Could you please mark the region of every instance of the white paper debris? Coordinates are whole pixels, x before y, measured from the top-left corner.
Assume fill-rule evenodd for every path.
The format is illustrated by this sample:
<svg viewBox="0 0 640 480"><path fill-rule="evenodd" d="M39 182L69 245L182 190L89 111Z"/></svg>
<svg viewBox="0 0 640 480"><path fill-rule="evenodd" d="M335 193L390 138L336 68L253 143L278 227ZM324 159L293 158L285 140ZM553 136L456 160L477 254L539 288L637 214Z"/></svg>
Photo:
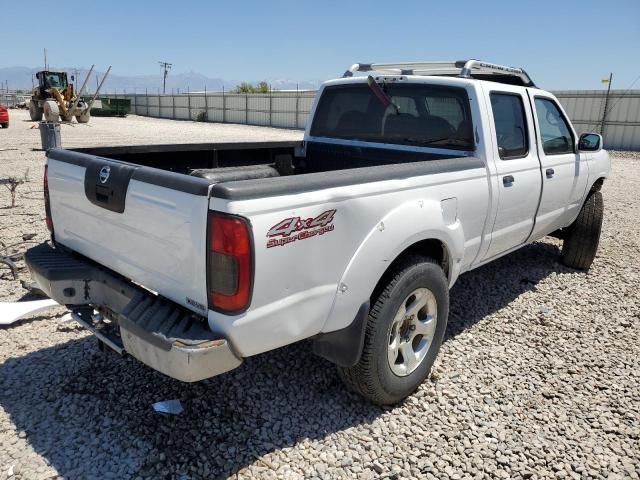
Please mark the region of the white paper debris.
<svg viewBox="0 0 640 480"><path fill-rule="evenodd" d="M41 300L18 302L0 302L0 325L8 325L13 323L24 317L28 316L43 310L59 305L57 302L51 299L44 299L46 300Z"/></svg>
<svg viewBox="0 0 640 480"><path fill-rule="evenodd" d="M163 401L155 403L152 406L156 412L176 415L180 415L183 411L183 408L179 400L166 400L168 401Z"/></svg>

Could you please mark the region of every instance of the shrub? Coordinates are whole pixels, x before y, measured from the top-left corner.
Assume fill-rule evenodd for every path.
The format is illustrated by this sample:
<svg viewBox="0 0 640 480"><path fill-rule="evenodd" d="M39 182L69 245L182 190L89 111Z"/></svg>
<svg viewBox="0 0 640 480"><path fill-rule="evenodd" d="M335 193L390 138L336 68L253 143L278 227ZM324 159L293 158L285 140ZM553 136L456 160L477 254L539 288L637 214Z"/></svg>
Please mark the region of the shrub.
<svg viewBox="0 0 640 480"><path fill-rule="evenodd" d="M29 181L28 174L28 168L25 172L23 177L17 177L13 176L4 178L0 178L0 185L3 185L9 190L11 198L11 208L14 208L16 206L16 202L17 188L21 185Z"/></svg>
<svg viewBox="0 0 640 480"><path fill-rule="evenodd" d="M248 82L243 82L238 85L233 89L232 88L231 93L240 94L268 93L271 91L269 85L266 81L262 81L255 85Z"/></svg>

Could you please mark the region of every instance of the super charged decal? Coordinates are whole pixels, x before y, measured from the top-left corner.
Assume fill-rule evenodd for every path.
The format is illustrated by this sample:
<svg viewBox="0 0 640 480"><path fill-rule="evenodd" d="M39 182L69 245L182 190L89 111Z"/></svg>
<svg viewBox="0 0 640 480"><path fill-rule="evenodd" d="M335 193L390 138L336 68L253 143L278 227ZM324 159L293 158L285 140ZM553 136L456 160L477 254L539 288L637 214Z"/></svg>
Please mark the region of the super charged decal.
<svg viewBox="0 0 640 480"><path fill-rule="evenodd" d="M336 210L334 209L323 212L315 218L290 217L279 222L271 228L267 234L267 248L281 246L298 241L321 235L334 230L333 220Z"/></svg>

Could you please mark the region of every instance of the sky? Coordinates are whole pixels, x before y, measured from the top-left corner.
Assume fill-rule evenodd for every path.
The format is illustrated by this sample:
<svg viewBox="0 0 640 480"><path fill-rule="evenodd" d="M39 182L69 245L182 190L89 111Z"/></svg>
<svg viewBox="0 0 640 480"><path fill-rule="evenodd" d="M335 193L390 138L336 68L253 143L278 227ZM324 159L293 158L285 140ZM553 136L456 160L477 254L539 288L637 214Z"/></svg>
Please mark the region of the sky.
<svg viewBox="0 0 640 480"><path fill-rule="evenodd" d="M353 63L441 60L478 59L525 68L539 87L549 89L602 89L601 79L614 72L613 88L626 89L640 74L640 0L579 1L567 0L540 0L529 2L516 0L376 1L323 0L218 2L187 0L125 1L121 0L72 2L61 8L51 8L51 2L29 0L27 4L14 0L0 0L0 67L36 67L42 64L43 48L47 47L51 67L89 66L94 63L100 71L112 64L114 75L160 75L159 60L173 63L173 72L193 72L224 79L270 80L285 79L294 81L323 80L338 77ZM33 12L39 12L43 21L38 32L30 28Z"/></svg>

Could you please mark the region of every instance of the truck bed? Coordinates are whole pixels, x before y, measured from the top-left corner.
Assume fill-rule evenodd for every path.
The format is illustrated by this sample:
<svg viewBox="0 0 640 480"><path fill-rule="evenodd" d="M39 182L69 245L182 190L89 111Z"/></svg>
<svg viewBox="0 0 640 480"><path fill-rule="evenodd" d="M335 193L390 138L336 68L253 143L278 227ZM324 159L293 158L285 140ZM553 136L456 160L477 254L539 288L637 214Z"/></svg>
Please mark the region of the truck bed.
<svg viewBox="0 0 640 480"><path fill-rule="evenodd" d="M484 163L473 157L419 152L359 147L313 142L307 143L304 156L296 156L297 142L252 143L125 146L67 150L55 149L48 151L48 180L51 191L51 211L56 242L202 315L207 311L205 250L207 235L207 214L210 209L228 210L227 201L280 197L347 186L478 168Z"/></svg>
<svg viewBox="0 0 640 480"><path fill-rule="evenodd" d="M196 169L232 167L273 163L277 155L293 155L294 150L301 142L289 141L287 142L249 142L215 143L169 144L114 146L69 149L71 151L106 158L143 166L147 166L173 172L187 174Z"/></svg>
<svg viewBox="0 0 640 480"><path fill-rule="evenodd" d="M293 191L300 191L303 185L315 188L334 182L341 184L352 182L359 183L358 178L363 174L370 181L389 178L390 173L403 171L408 169L383 170L375 167L403 164L409 165L426 161L460 158L458 151L447 154L381 147L361 147L317 142L267 142L242 142L236 143L168 144L81 148L52 151L50 157L64 161L85 165L96 160L114 160L135 166L152 167L155 172L144 169L136 173L134 178L141 179L142 175L151 183L159 185L192 185L191 189L200 190L210 185L246 180L251 182L245 187L262 186L259 190L264 195L271 185L281 195L283 187L290 186ZM360 169L356 175L323 175L310 177L306 175L332 172L350 169ZM158 170L186 175L207 180L207 183L161 174ZM304 179L278 179L275 177L288 177L305 175Z"/></svg>

